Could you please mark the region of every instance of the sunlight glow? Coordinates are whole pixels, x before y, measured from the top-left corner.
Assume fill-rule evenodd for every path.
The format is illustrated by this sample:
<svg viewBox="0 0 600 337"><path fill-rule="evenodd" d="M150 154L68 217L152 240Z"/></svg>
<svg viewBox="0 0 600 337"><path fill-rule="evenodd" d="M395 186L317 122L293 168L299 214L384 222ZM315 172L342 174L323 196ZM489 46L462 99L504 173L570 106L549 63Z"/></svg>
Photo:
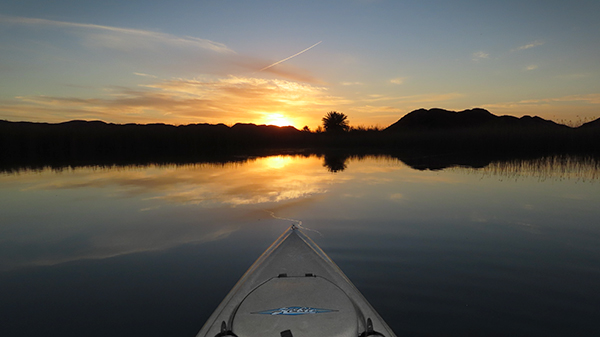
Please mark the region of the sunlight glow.
<svg viewBox="0 0 600 337"><path fill-rule="evenodd" d="M273 157L268 157L263 159L264 161L264 166L269 168L272 169L280 169L285 167L290 164L293 160L294 159L290 156L271 156Z"/></svg>
<svg viewBox="0 0 600 337"><path fill-rule="evenodd" d="M268 125L273 125L282 127L283 126L294 126L292 120L280 113L268 113L264 118L264 123Z"/></svg>

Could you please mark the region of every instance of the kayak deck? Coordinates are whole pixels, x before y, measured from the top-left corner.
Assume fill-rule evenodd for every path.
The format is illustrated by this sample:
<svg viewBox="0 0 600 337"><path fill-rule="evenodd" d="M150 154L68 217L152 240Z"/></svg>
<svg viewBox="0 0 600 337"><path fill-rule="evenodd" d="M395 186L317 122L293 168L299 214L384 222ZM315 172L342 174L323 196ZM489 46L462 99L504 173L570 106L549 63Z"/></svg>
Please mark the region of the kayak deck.
<svg viewBox="0 0 600 337"><path fill-rule="evenodd" d="M244 275L225 298L200 331L196 337L238 336L243 337L308 337L327 336L354 337L379 336L394 337L395 335L366 300L337 266L313 241L295 226L290 226L259 258Z"/></svg>

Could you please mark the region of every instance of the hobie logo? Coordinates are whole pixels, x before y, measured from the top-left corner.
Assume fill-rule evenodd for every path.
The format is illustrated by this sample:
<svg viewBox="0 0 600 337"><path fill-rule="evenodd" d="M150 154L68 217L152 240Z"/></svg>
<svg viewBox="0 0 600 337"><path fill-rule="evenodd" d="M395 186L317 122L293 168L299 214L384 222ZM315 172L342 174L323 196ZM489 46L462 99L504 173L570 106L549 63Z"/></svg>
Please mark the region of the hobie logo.
<svg viewBox="0 0 600 337"><path fill-rule="evenodd" d="M269 310L257 312L252 312L252 314L278 315L295 315L316 314L332 312L336 312L337 310L306 307L301 307L295 306L293 307L284 307L276 309Z"/></svg>

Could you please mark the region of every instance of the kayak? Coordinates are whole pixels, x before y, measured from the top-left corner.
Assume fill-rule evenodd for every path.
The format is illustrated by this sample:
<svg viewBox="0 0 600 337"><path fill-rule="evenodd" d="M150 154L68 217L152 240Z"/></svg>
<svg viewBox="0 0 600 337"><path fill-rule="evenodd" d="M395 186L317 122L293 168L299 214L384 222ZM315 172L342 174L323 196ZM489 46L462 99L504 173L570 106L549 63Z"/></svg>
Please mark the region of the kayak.
<svg viewBox="0 0 600 337"><path fill-rule="evenodd" d="M199 332L196 337L314 337L320 336L359 337L377 336L392 337L396 336L380 316L334 262L296 225L292 225L269 247L247 271L220 304Z"/></svg>

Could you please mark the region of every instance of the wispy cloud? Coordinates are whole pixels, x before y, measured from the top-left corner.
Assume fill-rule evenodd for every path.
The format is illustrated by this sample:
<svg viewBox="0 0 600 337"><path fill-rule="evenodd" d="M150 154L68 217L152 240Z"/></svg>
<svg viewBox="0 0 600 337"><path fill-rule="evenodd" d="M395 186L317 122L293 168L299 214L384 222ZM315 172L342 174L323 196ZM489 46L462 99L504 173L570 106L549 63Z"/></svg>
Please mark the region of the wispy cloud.
<svg viewBox="0 0 600 337"><path fill-rule="evenodd" d="M42 190L70 190L83 188L112 189L114 194L127 197L146 195L154 195L153 200L159 199L182 204L210 204L235 205L277 202L302 198L325 192L332 178L321 167L319 158L309 160L288 156L274 157L261 158L245 163L253 169L242 173L234 166L208 166L200 167L193 165L172 170L165 170L150 176L144 171L126 170L117 172L111 171L91 172L85 169L76 171L74 175L64 178L57 178L49 182L32 176L29 191ZM194 174L200 171L208 174Z"/></svg>
<svg viewBox="0 0 600 337"><path fill-rule="evenodd" d="M328 109L349 104L351 101L330 95L327 88L308 84L284 80L231 76L214 78L178 79L159 81L136 88L118 87L107 88L106 96L94 98L61 97L53 96L19 96L16 101L8 101L0 102L0 110L6 115L23 120L33 120L54 122L72 119L99 119L112 122L134 122L143 123L159 121L180 124L203 122L215 123L258 122L268 113L284 113L291 118L296 117L306 123L306 119L312 116L316 119L321 114Z"/></svg>
<svg viewBox="0 0 600 337"><path fill-rule="evenodd" d="M362 105L364 106L353 107L352 110L358 112L371 115L373 114L389 116L390 115L398 116L407 112L405 111L407 110L396 107L387 105L388 106ZM368 117L373 117L372 115Z"/></svg>
<svg viewBox="0 0 600 337"><path fill-rule="evenodd" d="M125 49L138 48L147 48L157 43L162 44L195 47L209 50L220 53L235 53L224 44L205 39L187 36L181 37L170 34L146 30L116 27L101 25L60 21L35 18L16 17L0 16L0 23L36 27L49 27L60 28L79 31L84 33L85 43L91 46Z"/></svg>
<svg viewBox="0 0 600 337"><path fill-rule="evenodd" d="M398 193L393 193L395 194L392 194L388 197L393 201L399 201L405 198L406 197L402 194Z"/></svg>
<svg viewBox="0 0 600 337"><path fill-rule="evenodd" d="M529 49L539 46L543 45L545 42L540 40L536 40L536 41L529 43L525 45L520 46L512 50L513 51L517 51Z"/></svg>
<svg viewBox="0 0 600 337"><path fill-rule="evenodd" d="M325 84L320 80L311 75L311 73L307 70L298 68L290 65L284 64L280 64L276 67L271 67L262 71L264 73L269 73L276 76L280 78L284 78L289 80L315 84ZM239 56L235 62L238 66L243 64L244 68L251 71L255 71L257 69L257 65L264 64L263 60L252 60L246 57Z"/></svg>
<svg viewBox="0 0 600 337"><path fill-rule="evenodd" d="M392 96L377 94L373 94L362 97L356 98L353 104L346 111L351 114L356 113L365 119L353 118L353 124L374 125L386 126L398 120L399 117L412 110L431 105L446 104L451 104L464 95L460 93L444 93L442 94L430 94L403 96Z"/></svg>
<svg viewBox="0 0 600 337"><path fill-rule="evenodd" d="M158 78L157 76L143 73L134 72L133 74L139 76L143 77Z"/></svg>
<svg viewBox="0 0 600 337"><path fill-rule="evenodd" d="M112 170L104 169L77 168L65 175L50 171L22 173L17 177L2 177L4 185L18 179L18 186L27 186L29 195L59 190L76 196L79 190L93 190L119 198L137 198L142 211L150 211L150 214L140 214L139 221L104 222L87 219L86 225L89 230L82 234L80 229L73 227L57 229L39 222L31 222L25 225L28 231L38 233L24 240L16 239L19 233L3 233L3 239L16 243L2 250L11 254L0 254L0 269L4 270L29 265L47 265L86 258L102 258L135 252L166 249L186 243L214 241L226 236L244 223L251 222L267 214L259 210L266 207L280 209L300 204L314 204L333 185L342 182L347 178L335 178L322 167L322 159L315 157L305 158L284 156L254 159L244 164L247 169L240 170L238 165L189 165L157 169L151 165L141 168ZM164 207L182 206L195 204L217 209L190 224L185 221L166 226L160 221L151 221L153 216L164 213L157 209ZM49 236L67 244L50 246L41 244ZM68 238L74 235L81 235L83 245L69 245ZM260 213L258 217L246 208L239 209L235 206L253 204ZM36 252L31 252L31 246L40 247ZM223 213L229 220L223 223Z"/></svg>
<svg viewBox="0 0 600 337"><path fill-rule="evenodd" d="M372 94L362 98L356 99L356 102L372 103L377 102L382 102L386 101L404 105L408 104L417 103L441 102L446 101L450 101L459 98L464 97L464 94L458 93L449 93L437 94L432 94L411 95L407 96L392 96L377 94Z"/></svg>
<svg viewBox="0 0 600 337"><path fill-rule="evenodd" d="M533 65L528 65L525 69L525 70L530 71L538 69L538 65L532 64Z"/></svg>
<svg viewBox="0 0 600 337"><path fill-rule="evenodd" d="M477 51L472 54L472 60L477 61L482 60L480 59L485 59L489 58L489 54L483 51Z"/></svg>
<svg viewBox="0 0 600 337"><path fill-rule="evenodd" d="M442 94L428 94L418 95L406 96L398 98L401 101L408 103L431 103L449 101L464 97L464 94L458 93L446 93Z"/></svg>
<svg viewBox="0 0 600 337"><path fill-rule="evenodd" d="M593 94L573 95L523 100L510 102L502 102L490 104L484 104L480 106L496 113L516 115L535 115L556 120L567 119L573 118L574 111L577 111L578 118L590 118L594 119L598 117L598 107L600 104L600 93L591 93Z"/></svg>
<svg viewBox="0 0 600 337"><path fill-rule="evenodd" d="M357 82L340 82L341 85L346 86L355 86L364 85L364 83L362 82L355 81Z"/></svg>
<svg viewBox="0 0 600 337"><path fill-rule="evenodd" d="M595 94L571 95L553 98L538 99L526 100L520 101L520 103L527 104L548 103L553 102L579 102L591 104L600 104L600 92Z"/></svg>
<svg viewBox="0 0 600 337"><path fill-rule="evenodd" d="M389 81L390 83L400 85L398 84L403 84L406 79L406 77L398 77L396 78L390 79Z"/></svg>
<svg viewBox="0 0 600 337"><path fill-rule="evenodd" d="M246 75L261 71L279 78L316 84L324 83L312 76L309 71L282 63L307 51L321 43L315 44L289 57L274 63L264 59L237 53L225 44L192 36L180 36L156 31L91 24L32 18L0 16L0 28L7 26L31 29L37 34L47 31L52 31L54 36L62 36L77 43L74 45L82 50L70 49L70 51L87 53L87 57L81 58L76 61L92 60L97 61L95 68L108 66L109 70L116 69L117 65L135 69L134 75L144 76L148 74L147 69L175 74L191 74L196 75L207 74L226 76L231 74ZM47 43L41 34L39 44ZM45 53L43 57L46 59L54 57Z"/></svg>

